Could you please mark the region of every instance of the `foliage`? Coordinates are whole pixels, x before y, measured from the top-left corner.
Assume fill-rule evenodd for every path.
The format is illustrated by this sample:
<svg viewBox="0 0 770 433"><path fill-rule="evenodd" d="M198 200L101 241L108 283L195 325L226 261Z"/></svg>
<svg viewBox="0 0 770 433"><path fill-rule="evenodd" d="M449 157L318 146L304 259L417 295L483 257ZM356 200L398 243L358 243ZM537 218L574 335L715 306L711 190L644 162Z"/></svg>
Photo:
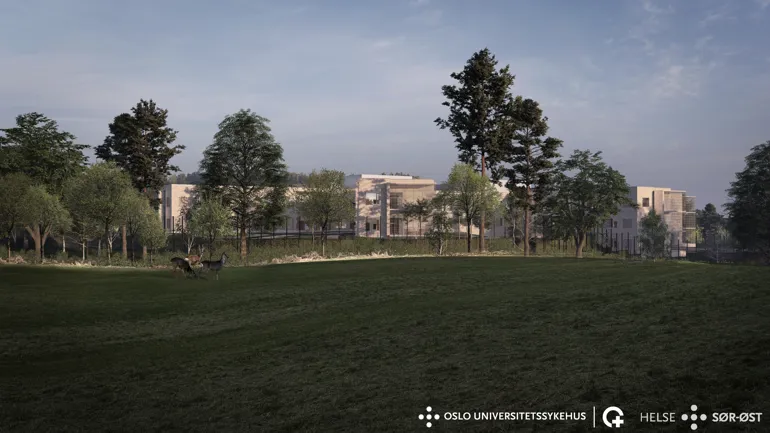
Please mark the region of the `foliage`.
<svg viewBox="0 0 770 433"><path fill-rule="evenodd" d="M147 222L146 218L149 212L153 214L155 219L158 219L162 228L162 222L159 217L158 212L153 209L147 196L135 190L128 192L125 199L123 221L126 227L127 233L133 239L139 239L143 246L147 246L147 244L141 242L141 231ZM131 262L135 262L135 253L132 248Z"/></svg>
<svg viewBox="0 0 770 433"><path fill-rule="evenodd" d="M22 173L31 178L34 183L46 186L49 192L59 195L66 179L73 176L82 171L85 166L87 158L82 151L90 146L74 143L76 137L70 133L59 130L58 123L39 113L34 112L16 116L16 127L0 130L5 135L0 137L0 175L11 173Z"/></svg>
<svg viewBox="0 0 770 433"><path fill-rule="evenodd" d="M200 164L204 194L218 196L234 215L241 239L241 256L245 258L247 251L246 230L256 224L260 224L265 229L277 224L284 209L286 198L286 166L283 159L283 149L273 136L268 125L269 120L248 110L241 110L236 113L228 116L219 124L219 130L214 137L214 141L204 152L204 157Z"/></svg>
<svg viewBox="0 0 770 433"><path fill-rule="evenodd" d="M696 210L696 225L700 230L702 235L706 236L708 238L713 238L721 228L725 227L726 222L723 216L718 213L716 208L712 203L708 203L703 210Z"/></svg>
<svg viewBox="0 0 770 433"><path fill-rule="evenodd" d="M111 260L113 242L118 233L119 226L126 222L129 208L137 202L132 200L135 194L129 175L118 167L112 162L101 162L90 167L68 185L68 200L77 203L78 208L77 212L78 218L98 226L106 241L108 258Z"/></svg>
<svg viewBox="0 0 770 433"><path fill-rule="evenodd" d="M22 221L27 231L34 240L36 257L42 260L43 248L49 235L56 232L69 228L71 224L71 218L67 210L56 195L49 193L44 185L35 185L30 187L25 198L25 208Z"/></svg>
<svg viewBox="0 0 770 433"><path fill-rule="evenodd" d="M156 210L149 206L143 208L143 218L141 219L138 231L138 237L141 244L147 248L150 255L150 262L152 265L153 259L153 252L157 252L158 249L165 247L168 236L158 215Z"/></svg>
<svg viewBox="0 0 770 433"><path fill-rule="evenodd" d="M7 246L7 257L10 258L11 250L11 239L14 228L24 220L27 212L27 204L28 200L26 196L33 181L23 173L11 173L0 176L0 236L5 237Z"/></svg>
<svg viewBox="0 0 770 433"><path fill-rule="evenodd" d="M304 189L298 192L296 198L296 208L303 217L303 220L321 228L322 255L325 255L325 251L329 228L335 223L352 221L355 216L354 193L346 187L344 181L345 176L344 172L333 170L324 169L319 172L313 171L309 176Z"/></svg>
<svg viewBox="0 0 770 433"><path fill-rule="evenodd" d="M643 257L656 259L659 258L666 258L670 249L670 235L667 225L663 219L662 215L657 214L652 208L647 215L640 220L639 239L641 253Z"/></svg>
<svg viewBox="0 0 770 433"><path fill-rule="evenodd" d="M191 231L206 239L208 244L209 257L211 260L211 255L214 249L215 242L225 233L229 230L230 214L230 210L222 204L221 200L215 197L209 197L201 200L194 209L189 225Z"/></svg>
<svg viewBox="0 0 770 433"><path fill-rule="evenodd" d="M741 172L736 173L736 179L727 191L730 201L724 206L729 216L730 223L729 228L733 236L744 248L758 251L764 256L766 260L770 262L770 140L764 143L753 147L749 155L745 158L746 166Z"/></svg>
<svg viewBox="0 0 770 433"><path fill-rule="evenodd" d="M468 252L471 252L471 232L474 220L480 217L483 212L491 212L500 200L499 194L488 180L481 175L475 172L472 165L457 163L451 171L445 189L441 192L450 208L465 219L467 230L467 244Z"/></svg>
<svg viewBox="0 0 770 433"><path fill-rule="evenodd" d="M432 249L436 255L445 255L447 246L452 237L453 227L453 221L451 213L451 202L447 196L443 192L436 195L431 202L431 225L425 235Z"/></svg>
<svg viewBox="0 0 770 433"><path fill-rule="evenodd" d="M168 111L158 107L154 101L141 99L139 103L131 109L131 114L125 113L118 115L109 126L110 134L105 138L104 143L96 148L96 155L99 159L112 162L129 173L134 188L147 194L153 207L158 210L160 202L155 195L163 186L170 173L179 170L178 166L171 165L170 160L184 149L184 145L172 145L177 137L177 132L167 126Z"/></svg>
<svg viewBox="0 0 770 433"><path fill-rule="evenodd" d="M166 184L190 184L197 185L202 183L202 178L199 172L197 171L188 174L182 173L174 174L167 177Z"/></svg>
<svg viewBox="0 0 770 433"><path fill-rule="evenodd" d="M449 75L459 84L442 86L442 92L447 100L441 104L448 107L450 112L446 119L438 118L434 122L442 129L448 129L454 138L460 161L473 166L486 178L489 169L490 178L496 182L502 178L501 164L505 158L504 149L510 142L517 127L513 114L513 102L510 90L515 78L511 73L508 65L498 70L496 57L486 47L472 55L461 72ZM479 216L480 226L485 226L484 209ZM484 236L479 236L479 249L484 250Z"/></svg>
<svg viewBox="0 0 770 433"><path fill-rule="evenodd" d="M418 231L420 237L423 233L422 229L423 223L429 219L432 211L432 204L430 199L425 198L421 198L413 202L408 204L407 207L413 219L416 219L418 223Z"/></svg>
<svg viewBox="0 0 770 433"><path fill-rule="evenodd" d="M518 96L513 103L513 110L517 125L517 129L513 135L513 139L503 152L503 159L511 166L505 170L508 180L507 186L511 193L512 198L518 199L518 205L524 213L524 238L530 240L531 213L537 210L537 204L542 200L548 189L548 185L554 164L553 160L559 157L558 149L562 146L562 141L552 137L545 138L548 131L548 118L543 116L542 110L537 102L531 99L524 99ZM529 242L524 242L524 254L529 255Z"/></svg>
<svg viewBox="0 0 770 433"><path fill-rule="evenodd" d="M183 241L186 245L187 255L191 254L191 251L199 234L194 229L195 227L190 224L195 208L199 205L200 196L196 188L191 191L187 197L183 197L180 209L180 214L175 227L176 231L181 234Z"/></svg>
<svg viewBox="0 0 770 433"><path fill-rule="evenodd" d="M70 233L81 247L81 256L82 260L86 260L86 250L88 242L93 239L97 238L105 232L99 220L91 208L94 198L92 195L95 192L90 188L85 187L85 182L87 178L83 174L68 179L64 186L62 200L64 204L69 211L72 219L72 224L70 228Z"/></svg>
<svg viewBox="0 0 770 433"><path fill-rule="evenodd" d="M576 249L576 257L582 257L582 252L588 232L619 212L621 206L637 207L636 203L632 202L628 196L630 190L625 177L601 160L601 152L592 153L587 150L575 150L568 160L560 161L556 164L553 177L543 201L542 211L550 215L550 219L557 229L569 233L575 239ZM574 173L571 177L568 172Z"/></svg>

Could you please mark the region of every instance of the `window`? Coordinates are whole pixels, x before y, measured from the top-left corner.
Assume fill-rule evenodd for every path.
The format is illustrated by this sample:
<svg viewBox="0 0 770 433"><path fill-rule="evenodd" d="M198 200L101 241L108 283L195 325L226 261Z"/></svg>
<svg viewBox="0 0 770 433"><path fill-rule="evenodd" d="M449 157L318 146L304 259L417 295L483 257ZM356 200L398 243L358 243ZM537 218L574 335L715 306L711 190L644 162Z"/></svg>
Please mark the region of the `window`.
<svg viewBox="0 0 770 433"><path fill-rule="evenodd" d="M613 228L617 228L618 227L618 223L617 221L613 221Z"/></svg>
<svg viewBox="0 0 770 433"><path fill-rule="evenodd" d="M306 230L307 227L306 226L305 222L301 220L299 220L297 224L298 231L299 230Z"/></svg>
<svg viewBox="0 0 770 433"><path fill-rule="evenodd" d="M352 229L354 229L356 224L355 222L350 222L349 224L349 228Z"/></svg>
<svg viewBox="0 0 770 433"><path fill-rule="evenodd" d="M645 207L650 207L650 199L648 198L643 198L642 202L642 206Z"/></svg>
<svg viewBox="0 0 770 433"><path fill-rule="evenodd" d="M368 222L366 222L365 227L365 231L367 231L367 232L371 230L370 223Z"/></svg>
<svg viewBox="0 0 770 433"><path fill-rule="evenodd" d="M370 192L365 194L365 200L366 204L372 205L376 205L380 203L380 199L378 194L373 192Z"/></svg>
<svg viewBox="0 0 770 433"><path fill-rule="evenodd" d="M624 229L628 229L632 228L632 219L628 218L624 218L623 221L623 227Z"/></svg>
<svg viewBox="0 0 770 433"><path fill-rule="evenodd" d="M400 226L400 219L396 218L391 218L390 221L390 234L395 235L400 235L401 233Z"/></svg>
<svg viewBox="0 0 770 433"><path fill-rule="evenodd" d="M169 229L171 226L171 220L172 219L168 218L166 220L166 227L163 228Z"/></svg>
<svg viewBox="0 0 770 433"><path fill-rule="evenodd" d="M376 223L373 223L372 226L372 230L377 230L378 228L376 227L378 227Z"/></svg>
<svg viewBox="0 0 770 433"><path fill-rule="evenodd" d="M402 204L403 197L403 193L394 193L390 195L389 200L389 208L392 209L400 209Z"/></svg>

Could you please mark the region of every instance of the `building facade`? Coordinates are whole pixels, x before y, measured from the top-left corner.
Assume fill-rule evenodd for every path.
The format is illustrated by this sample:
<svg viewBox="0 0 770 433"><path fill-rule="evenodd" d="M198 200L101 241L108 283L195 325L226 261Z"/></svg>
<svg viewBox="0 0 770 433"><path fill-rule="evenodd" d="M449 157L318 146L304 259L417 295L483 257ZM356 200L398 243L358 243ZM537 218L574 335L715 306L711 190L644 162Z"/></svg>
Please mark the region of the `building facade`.
<svg viewBox="0 0 770 433"><path fill-rule="evenodd" d="M612 234L609 238L614 250L621 250L632 251L638 247L636 243L638 238L641 220L653 210L662 217L669 228L672 256L683 256L687 248L695 245L690 245L696 228L695 209L696 211L695 197L687 195L685 191L668 188L641 186L635 186L630 188L629 198L638 205L638 208L623 206L618 214L611 217L604 225L604 232Z"/></svg>

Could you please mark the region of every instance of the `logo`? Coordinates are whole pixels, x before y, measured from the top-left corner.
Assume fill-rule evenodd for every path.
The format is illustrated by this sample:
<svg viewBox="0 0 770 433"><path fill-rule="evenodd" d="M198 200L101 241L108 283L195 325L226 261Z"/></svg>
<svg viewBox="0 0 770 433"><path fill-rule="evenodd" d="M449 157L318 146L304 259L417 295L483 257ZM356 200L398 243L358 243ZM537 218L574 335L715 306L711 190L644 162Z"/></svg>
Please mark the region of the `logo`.
<svg viewBox="0 0 770 433"><path fill-rule="evenodd" d="M690 426L691 430L695 431L698 427L696 421L700 418L701 421L706 421L708 417L706 414L701 414L699 418L698 413L697 415L698 406L693 404L690 408L692 413L690 415L686 414L682 414L681 418L684 422L689 420L693 422Z"/></svg>
<svg viewBox="0 0 770 433"><path fill-rule="evenodd" d="M624 422L622 418L624 414L620 408L612 406L605 409L602 416L602 420L607 427L614 428L619 428ZM612 413L617 413L617 416L611 421L608 420L608 415Z"/></svg>
<svg viewBox="0 0 770 433"><path fill-rule="evenodd" d="M422 421L423 420L427 419L426 426L427 428L431 428L433 424L432 424L431 420L436 421L440 419L440 415L438 414L431 414L432 410L432 409L429 405L426 409L427 414L419 414L418 419Z"/></svg>

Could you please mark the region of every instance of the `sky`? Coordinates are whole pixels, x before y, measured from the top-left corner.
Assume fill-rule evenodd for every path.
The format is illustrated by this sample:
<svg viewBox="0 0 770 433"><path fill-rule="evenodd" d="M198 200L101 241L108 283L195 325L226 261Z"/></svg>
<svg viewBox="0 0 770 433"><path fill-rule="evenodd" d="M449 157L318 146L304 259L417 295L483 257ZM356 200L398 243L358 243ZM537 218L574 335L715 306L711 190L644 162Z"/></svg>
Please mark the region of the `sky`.
<svg viewBox="0 0 770 433"><path fill-rule="evenodd" d="M770 0L603 0L377 0L188 1L0 0L0 127L12 127L16 115L34 111L47 115L85 144L101 145L115 116L128 111L141 99L151 99L169 111L168 122L187 149L173 160L185 173L196 170L204 148L210 144L222 118L246 107L268 119L291 172L329 168L351 173L405 172L442 181L458 158L452 137L433 122L448 113L441 90L474 52L489 47L501 66L509 65L516 78L512 93L539 101L550 123L549 134L564 140L564 157L576 149L602 150L605 161L626 176L629 184L682 189L695 196L699 209L710 201L720 207L726 200L725 192L752 147L770 139Z"/></svg>

